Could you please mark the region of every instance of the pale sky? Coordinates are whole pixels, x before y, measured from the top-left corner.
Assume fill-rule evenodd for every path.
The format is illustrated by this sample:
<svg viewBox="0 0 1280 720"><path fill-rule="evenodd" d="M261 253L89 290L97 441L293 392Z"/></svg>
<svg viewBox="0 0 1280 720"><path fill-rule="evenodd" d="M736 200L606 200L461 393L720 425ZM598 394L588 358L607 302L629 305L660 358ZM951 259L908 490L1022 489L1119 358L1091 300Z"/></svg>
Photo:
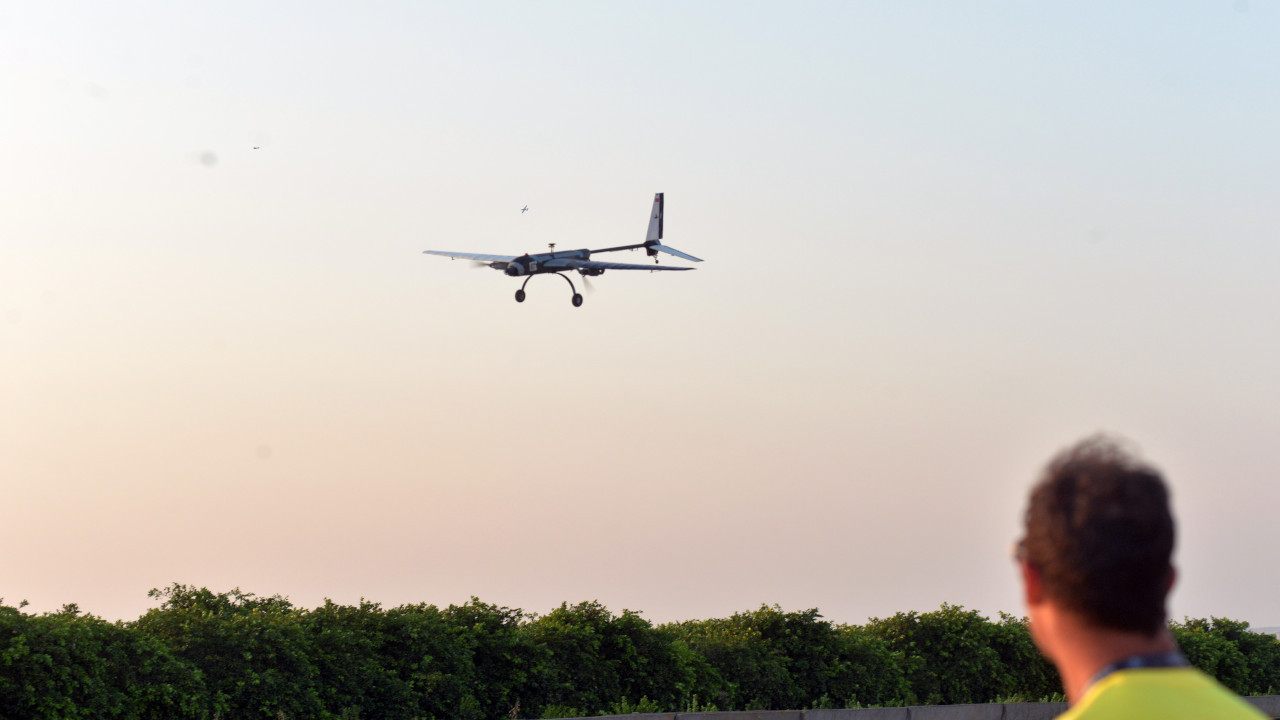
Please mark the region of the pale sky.
<svg viewBox="0 0 1280 720"><path fill-rule="evenodd" d="M986 612L1024 612L1008 553L1034 476L1055 451L1099 429L1127 436L1169 477L1181 530L1172 614L1280 624L1275 553L1280 544L1280 246L1280 3L1232 2L1069 2L7 3L0 12L0 598L43 612L73 601L102 617L132 619L153 605L146 590L175 582L288 596L294 602L462 603L470 597L542 613L564 601L595 600L660 621L713 617L775 603L849 623L950 602ZM577 310L559 278L534 278L525 304L511 298L520 281L420 252L429 249L508 254L641 242L653 193L666 192L665 242L707 260L690 273L606 273Z"/></svg>

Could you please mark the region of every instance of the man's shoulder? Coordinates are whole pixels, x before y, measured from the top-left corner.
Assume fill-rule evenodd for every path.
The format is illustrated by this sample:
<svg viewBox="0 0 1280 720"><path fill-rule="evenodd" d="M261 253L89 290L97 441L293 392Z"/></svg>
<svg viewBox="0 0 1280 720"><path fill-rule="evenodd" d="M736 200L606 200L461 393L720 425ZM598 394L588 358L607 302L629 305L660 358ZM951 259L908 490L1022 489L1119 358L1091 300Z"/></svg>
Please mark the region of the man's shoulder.
<svg viewBox="0 0 1280 720"><path fill-rule="evenodd" d="M1140 668L1115 672L1100 681L1086 693L1079 703L1060 716L1060 720L1109 720L1113 719L1142 720L1148 718L1166 720L1192 720L1198 718L1214 718L1218 720L1259 720L1267 717L1210 677L1193 668Z"/></svg>

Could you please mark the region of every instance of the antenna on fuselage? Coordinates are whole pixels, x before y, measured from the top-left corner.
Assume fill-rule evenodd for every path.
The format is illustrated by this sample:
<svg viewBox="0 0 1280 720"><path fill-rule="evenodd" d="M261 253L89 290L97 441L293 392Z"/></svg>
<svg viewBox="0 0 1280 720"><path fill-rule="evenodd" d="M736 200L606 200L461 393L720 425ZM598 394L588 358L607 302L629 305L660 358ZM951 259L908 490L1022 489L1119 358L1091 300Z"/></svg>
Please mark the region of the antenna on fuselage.
<svg viewBox="0 0 1280 720"><path fill-rule="evenodd" d="M554 253L555 243L549 243L549 248L552 253Z"/></svg>

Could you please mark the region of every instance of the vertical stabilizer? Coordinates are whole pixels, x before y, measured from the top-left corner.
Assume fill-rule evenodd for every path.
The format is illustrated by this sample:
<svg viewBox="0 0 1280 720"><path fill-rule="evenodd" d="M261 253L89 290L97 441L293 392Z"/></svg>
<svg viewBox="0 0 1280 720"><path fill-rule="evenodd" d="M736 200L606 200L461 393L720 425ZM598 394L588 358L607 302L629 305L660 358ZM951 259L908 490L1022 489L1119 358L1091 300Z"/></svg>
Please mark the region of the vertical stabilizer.
<svg viewBox="0 0 1280 720"><path fill-rule="evenodd" d="M651 211L646 241L655 240L659 240L663 238L663 217L664 193L656 193L653 205Z"/></svg>

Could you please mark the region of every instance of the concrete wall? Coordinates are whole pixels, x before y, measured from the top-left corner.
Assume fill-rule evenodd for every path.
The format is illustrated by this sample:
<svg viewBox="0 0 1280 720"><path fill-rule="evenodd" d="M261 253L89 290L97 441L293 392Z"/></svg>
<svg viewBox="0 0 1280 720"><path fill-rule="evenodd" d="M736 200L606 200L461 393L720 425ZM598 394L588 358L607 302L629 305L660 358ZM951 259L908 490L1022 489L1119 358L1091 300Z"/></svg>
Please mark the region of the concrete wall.
<svg viewBox="0 0 1280 720"><path fill-rule="evenodd" d="M991 703L987 704L923 706L889 708L764 711L744 711L689 713L661 713L602 716L593 718L571 720L1050 720L1066 710L1067 703ZM1244 698L1272 719L1280 720L1280 695Z"/></svg>
<svg viewBox="0 0 1280 720"><path fill-rule="evenodd" d="M1261 696L1244 698L1269 717L1275 719L1280 719L1280 696Z"/></svg>

